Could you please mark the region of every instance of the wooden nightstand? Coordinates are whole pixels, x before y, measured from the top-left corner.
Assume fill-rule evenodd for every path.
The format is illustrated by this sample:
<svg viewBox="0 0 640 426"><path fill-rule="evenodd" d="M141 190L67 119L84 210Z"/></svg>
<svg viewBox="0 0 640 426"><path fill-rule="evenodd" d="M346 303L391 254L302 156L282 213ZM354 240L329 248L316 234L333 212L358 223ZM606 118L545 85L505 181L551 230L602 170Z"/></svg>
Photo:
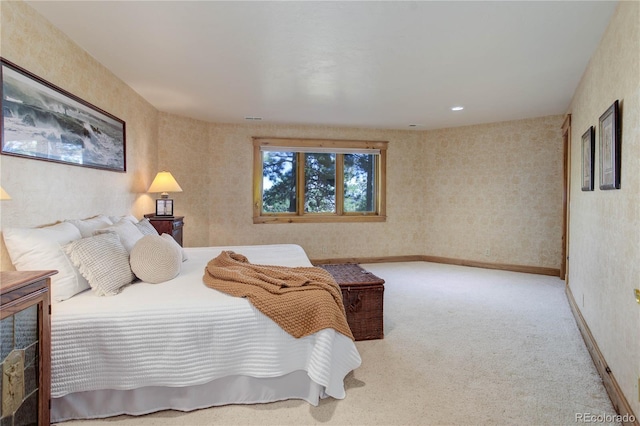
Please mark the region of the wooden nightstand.
<svg viewBox="0 0 640 426"><path fill-rule="evenodd" d="M173 236L173 237L182 247L183 243L183 236L184 216L174 216L168 217L156 216L152 213L144 215L144 217L149 219L150 223L152 224L159 234L166 233Z"/></svg>
<svg viewBox="0 0 640 426"><path fill-rule="evenodd" d="M41 426L50 424L50 377L51 373L50 362L51 357L50 324L50 277L58 271L2 271L0 275L0 354L2 378L2 407L0 411L0 423L5 424L36 424Z"/></svg>

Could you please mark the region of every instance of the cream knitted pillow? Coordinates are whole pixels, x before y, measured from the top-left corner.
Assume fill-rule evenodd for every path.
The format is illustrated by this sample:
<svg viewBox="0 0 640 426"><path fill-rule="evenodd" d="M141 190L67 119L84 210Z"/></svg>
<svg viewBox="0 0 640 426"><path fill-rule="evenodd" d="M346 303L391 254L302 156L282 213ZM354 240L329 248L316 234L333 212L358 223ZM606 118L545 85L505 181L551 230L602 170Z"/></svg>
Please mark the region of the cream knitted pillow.
<svg viewBox="0 0 640 426"><path fill-rule="evenodd" d="M171 279L177 276L180 271L182 260L182 253L178 244L173 243L158 235L147 235L137 241L130 254L130 262L132 270L137 277L143 281L149 283L160 283Z"/></svg>
<svg viewBox="0 0 640 426"><path fill-rule="evenodd" d="M63 247L71 260L98 296L111 296L119 293L123 287L131 283L135 278L130 267L128 253L116 233L106 233L84 238L71 242Z"/></svg>
<svg viewBox="0 0 640 426"><path fill-rule="evenodd" d="M161 233L161 237L168 241L173 245L179 248L179 249L182 254L182 260L183 262L189 259L186 253L186 252L180 244L178 244L172 236L166 233L163 233L162 235Z"/></svg>

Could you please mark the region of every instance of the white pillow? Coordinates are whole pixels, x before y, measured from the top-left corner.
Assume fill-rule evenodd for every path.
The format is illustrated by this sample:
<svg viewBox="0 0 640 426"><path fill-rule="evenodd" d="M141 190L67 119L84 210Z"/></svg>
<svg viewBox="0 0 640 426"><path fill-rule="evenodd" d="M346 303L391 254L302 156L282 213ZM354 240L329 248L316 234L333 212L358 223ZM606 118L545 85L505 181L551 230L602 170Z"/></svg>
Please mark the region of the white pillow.
<svg viewBox="0 0 640 426"><path fill-rule="evenodd" d="M117 234L112 232L101 234L71 242L64 247L71 260L78 268L98 296L111 296L119 293L123 287L129 284L135 279L129 263L129 254L121 242Z"/></svg>
<svg viewBox="0 0 640 426"><path fill-rule="evenodd" d="M109 216L110 221L114 224L116 224L122 220L126 220L134 224L138 222L138 221L135 216L131 215L125 215L121 216Z"/></svg>
<svg viewBox="0 0 640 426"><path fill-rule="evenodd" d="M85 219L79 220L66 220L66 222L70 223L78 228L83 238L93 236L95 231L99 229L107 227L113 225L113 223L107 216L103 215L99 215L92 218Z"/></svg>
<svg viewBox="0 0 640 426"><path fill-rule="evenodd" d="M135 224L142 233L142 234L147 235L159 235L155 227L150 223L149 219L145 218L144 218Z"/></svg>
<svg viewBox="0 0 640 426"><path fill-rule="evenodd" d="M189 259L187 255L186 252L180 244L179 245L172 236L166 233L164 233L160 236L168 241L169 241L179 249L182 255L182 260L183 262Z"/></svg>
<svg viewBox="0 0 640 426"><path fill-rule="evenodd" d="M59 272L51 277L51 287L52 301L63 301L89 288L89 284L86 280L74 266L61 247L69 242L81 239L81 234L77 227L69 223L63 222L55 225L41 228L3 228L3 234L4 240L12 262L17 270L21 271L28 270L46 270L53 269Z"/></svg>
<svg viewBox="0 0 640 426"><path fill-rule="evenodd" d="M94 235L96 235L108 232L113 232L118 235L122 244L127 250L128 254L132 249L137 241L144 236L140 230L134 224L127 220L124 219L114 225L109 227L99 229L94 232Z"/></svg>
<svg viewBox="0 0 640 426"><path fill-rule="evenodd" d="M160 283L171 279L177 276L180 271L182 260L182 254L179 245L173 241L173 243L160 236L147 235L137 242L130 254L130 260L131 268L135 275L143 281L149 283Z"/></svg>

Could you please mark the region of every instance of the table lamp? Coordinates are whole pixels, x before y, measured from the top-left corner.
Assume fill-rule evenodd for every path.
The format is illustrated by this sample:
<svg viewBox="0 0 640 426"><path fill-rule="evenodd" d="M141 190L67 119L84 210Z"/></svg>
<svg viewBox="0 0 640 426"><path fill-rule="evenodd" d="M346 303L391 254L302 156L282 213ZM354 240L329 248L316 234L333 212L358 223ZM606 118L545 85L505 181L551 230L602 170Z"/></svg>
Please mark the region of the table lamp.
<svg viewBox="0 0 640 426"><path fill-rule="evenodd" d="M0 200L10 200L11 198L7 192L0 186Z"/></svg>
<svg viewBox="0 0 640 426"><path fill-rule="evenodd" d="M161 193L161 198L156 200L156 209L155 216L173 216L173 200L168 198L169 192L182 192L182 189L170 172L162 171L157 174L148 190L149 193Z"/></svg>

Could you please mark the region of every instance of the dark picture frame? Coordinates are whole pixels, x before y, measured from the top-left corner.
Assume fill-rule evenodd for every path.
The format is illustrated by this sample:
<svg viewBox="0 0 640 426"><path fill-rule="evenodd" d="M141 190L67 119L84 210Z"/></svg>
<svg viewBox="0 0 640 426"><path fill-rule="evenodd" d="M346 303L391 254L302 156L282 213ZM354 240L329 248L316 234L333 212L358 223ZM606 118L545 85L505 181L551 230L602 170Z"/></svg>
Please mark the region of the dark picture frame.
<svg viewBox="0 0 640 426"><path fill-rule="evenodd" d="M0 96L2 104L1 137L1 154L126 173L126 125L124 121L37 76L15 64L0 57Z"/></svg>
<svg viewBox="0 0 640 426"><path fill-rule="evenodd" d="M617 100L599 117L599 140L600 172L600 190L620 189L621 185L620 173L621 169L621 145L620 128L619 101Z"/></svg>
<svg viewBox="0 0 640 426"><path fill-rule="evenodd" d="M173 199L162 198L160 199L156 199L156 210L155 215L162 217L173 217Z"/></svg>
<svg viewBox="0 0 640 426"><path fill-rule="evenodd" d="M595 151L595 130L593 126L590 126L588 130L582 135L582 191L594 191L594 173Z"/></svg>

